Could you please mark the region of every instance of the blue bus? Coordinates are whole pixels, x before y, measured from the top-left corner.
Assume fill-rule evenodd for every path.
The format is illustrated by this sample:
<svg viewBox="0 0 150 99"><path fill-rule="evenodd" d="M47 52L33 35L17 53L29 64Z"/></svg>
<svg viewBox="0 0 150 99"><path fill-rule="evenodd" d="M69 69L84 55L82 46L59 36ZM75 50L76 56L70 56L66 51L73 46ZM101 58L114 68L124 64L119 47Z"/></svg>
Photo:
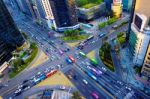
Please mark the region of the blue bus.
<svg viewBox="0 0 150 99"><path fill-rule="evenodd" d="M104 32L103 34L99 34L99 38L101 38L105 36L106 34Z"/></svg>
<svg viewBox="0 0 150 99"><path fill-rule="evenodd" d="M35 85L39 83L40 81L40 79L38 78L36 79L34 79L33 84Z"/></svg>
<svg viewBox="0 0 150 99"><path fill-rule="evenodd" d="M87 72L88 76L90 76L93 80L97 81L97 77L92 74L91 72Z"/></svg>
<svg viewBox="0 0 150 99"><path fill-rule="evenodd" d="M45 78L46 80L46 75L44 74L39 77L40 81L44 80Z"/></svg>
<svg viewBox="0 0 150 99"><path fill-rule="evenodd" d="M72 64L72 61L68 58L66 58L66 62L69 64Z"/></svg>

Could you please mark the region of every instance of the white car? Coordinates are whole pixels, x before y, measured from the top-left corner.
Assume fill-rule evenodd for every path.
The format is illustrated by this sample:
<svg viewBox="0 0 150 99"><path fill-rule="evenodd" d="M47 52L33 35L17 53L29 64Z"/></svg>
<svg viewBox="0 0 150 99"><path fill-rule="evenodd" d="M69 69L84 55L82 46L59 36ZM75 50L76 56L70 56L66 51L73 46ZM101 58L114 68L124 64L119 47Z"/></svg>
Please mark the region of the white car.
<svg viewBox="0 0 150 99"><path fill-rule="evenodd" d="M108 70L104 67L102 67L102 70L106 71Z"/></svg>
<svg viewBox="0 0 150 99"><path fill-rule="evenodd" d="M88 84L88 82L84 79L82 80L84 84Z"/></svg>
<svg viewBox="0 0 150 99"><path fill-rule="evenodd" d="M24 88L24 92L25 91L31 88L30 86L26 86L28 87Z"/></svg>
<svg viewBox="0 0 150 99"><path fill-rule="evenodd" d="M85 64L89 66L90 65L92 65L88 62L85 62Z"/></svg>
<svg viewBox="0 0 150 99"><path fill-rule="evenodd" d="M65 90L66 89L65 86L60 86L60 89Z"/></svg>

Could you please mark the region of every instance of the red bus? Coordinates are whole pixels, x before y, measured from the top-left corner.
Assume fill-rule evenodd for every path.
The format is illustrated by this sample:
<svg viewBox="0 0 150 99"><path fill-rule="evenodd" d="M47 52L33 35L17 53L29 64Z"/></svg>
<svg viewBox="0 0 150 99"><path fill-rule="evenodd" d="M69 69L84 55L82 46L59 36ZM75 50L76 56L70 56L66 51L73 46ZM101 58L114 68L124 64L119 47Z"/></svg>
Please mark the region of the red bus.
<svg viewBox="0 0 150 99"><path fill-rule="evenodd" d="M77 61L70 55L68 56L70 60L74 63Z"/></svg>
<svg viewBox="0 0 150 99"><path fill-rule="evenodd" d="M50 72L46 74L46 78L50 77L51 76L57 72L57 70L54 70L50 71Z"/></svg>

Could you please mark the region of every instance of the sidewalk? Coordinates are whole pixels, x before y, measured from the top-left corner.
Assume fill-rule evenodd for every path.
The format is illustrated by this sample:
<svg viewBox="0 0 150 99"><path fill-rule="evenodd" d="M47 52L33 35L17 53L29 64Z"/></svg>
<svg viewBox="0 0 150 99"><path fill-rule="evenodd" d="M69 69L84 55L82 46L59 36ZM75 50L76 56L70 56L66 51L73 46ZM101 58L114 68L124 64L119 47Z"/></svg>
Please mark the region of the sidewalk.
<svg viewBox="0 0 150 99"><path fill-rule="evenodd" d="M136 87L142 89L143 89L143 85L140 81L136 80L136 77L135 72L133 68L134 64L133 66L133 61L132 56L131 56L128 48L127 47L125 48L120 50L120 56L121 60L120 58L121 61L120 61L122 68L121 66L123 73L124 78L123 76L124 79L123 80L128 83L130 83Z"/></svg>
<svg viewBox="0 0 150 99"><path fill-rule="evenodd" d="M47 55L40 49L38 50L40 50L36 58L35 59L32 63L33 64L29 64L31 65L27 68L31 69L39 65L40 65L45 62L49 59Z"/></svg>

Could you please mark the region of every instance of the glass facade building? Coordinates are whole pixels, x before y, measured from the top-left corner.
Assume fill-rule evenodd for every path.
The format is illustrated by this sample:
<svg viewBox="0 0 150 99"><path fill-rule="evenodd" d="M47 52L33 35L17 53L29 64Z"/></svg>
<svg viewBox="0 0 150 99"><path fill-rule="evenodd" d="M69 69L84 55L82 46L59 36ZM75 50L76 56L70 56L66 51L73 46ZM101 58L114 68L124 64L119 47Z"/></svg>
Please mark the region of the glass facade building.
<svg viewBox="0 0 150 99"><path fill-rule="evenodd" d="M122 0L123 6L123 10L126 11L131 11L131 8L133 0Z"/></svg>
<svg viewBox="0 0 150 99"><path fill-rule="evenodd" d="M75 1L73 0L49 0L50 2L50 3L52 10L55 20L56 24L58 28L61 27L65 27L77 25L78 21L77 19L77 15L75 5Z"/></svg>
<svg viewBox="0 0 150 99"><path fill-rule="evenodd" d="M9 60L11 56L11 52L18 47L20 47L24 44L25 40L19 31L14 23L13 19L12 19L10 14L7 9L3 1L4 0L0 0L0 66L4 61L8 61L8 58Z"/></svg>

